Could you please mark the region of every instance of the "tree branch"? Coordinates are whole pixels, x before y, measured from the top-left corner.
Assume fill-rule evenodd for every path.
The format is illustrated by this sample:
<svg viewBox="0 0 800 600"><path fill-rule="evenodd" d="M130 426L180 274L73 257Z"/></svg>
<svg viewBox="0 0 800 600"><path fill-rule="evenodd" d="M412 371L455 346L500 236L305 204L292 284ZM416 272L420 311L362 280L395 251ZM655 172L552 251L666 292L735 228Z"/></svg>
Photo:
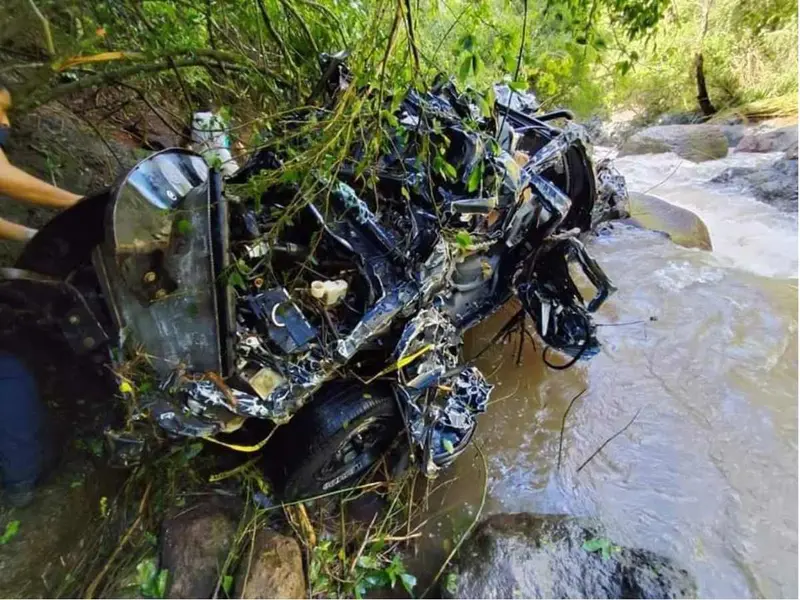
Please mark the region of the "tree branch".
<svg viewBox="0 0 800 600"><path fill-rule="evenodd" d="M578 473L613 440L627 430L631 426L638 416L642 409L640 407L631 419L624 427L609 438L596 450L577 468L576 473Z"/></svg>
<svg viewBox="0 0 800 600"><path fill-rule="evenodd" d="M98 86L119 82L138 75L156 73L173 69L197 66L208 67L217 65L202 56L174 60L172 64L168 62L149 64L137 64L89 76L67 84L49 88L39 95L33 94L23 101L21 108L30 110L48 102L82 90ZM230 69L244 69L244 65L238 64L229 65Z"/></svg>
<svg viewBox="0 0 800 600"><path fill-rule="evenodd" d="M50 57L54 57L56 55L52 36L48 19L43 15L33 0L28 0L29 3L32 9L41 23L44 34L46 48Z"/></svg>

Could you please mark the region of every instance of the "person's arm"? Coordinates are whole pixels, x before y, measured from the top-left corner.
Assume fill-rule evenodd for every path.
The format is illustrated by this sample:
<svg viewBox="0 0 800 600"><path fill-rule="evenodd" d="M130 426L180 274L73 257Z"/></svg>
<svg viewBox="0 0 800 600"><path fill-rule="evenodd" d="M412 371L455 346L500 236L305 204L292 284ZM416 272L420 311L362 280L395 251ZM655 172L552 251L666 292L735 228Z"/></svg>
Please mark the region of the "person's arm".
<svg viewBox="0 0 800 600"><path fill-rule="evenodd" d="M0 149L0 193L17 200L33 204L59 208L65 208L73 205L79 200L80 196L51 185L11 165L4 153ZM5 227L1 225L0 231L5 232Z"/></svg>
<svg viewBox="0 0 800 600"><path fill-rule="evenodd" d="M26 242L32 238L36 234L37 230L26 227L0 218L0 239L13 240L13 241Z"/></svg>

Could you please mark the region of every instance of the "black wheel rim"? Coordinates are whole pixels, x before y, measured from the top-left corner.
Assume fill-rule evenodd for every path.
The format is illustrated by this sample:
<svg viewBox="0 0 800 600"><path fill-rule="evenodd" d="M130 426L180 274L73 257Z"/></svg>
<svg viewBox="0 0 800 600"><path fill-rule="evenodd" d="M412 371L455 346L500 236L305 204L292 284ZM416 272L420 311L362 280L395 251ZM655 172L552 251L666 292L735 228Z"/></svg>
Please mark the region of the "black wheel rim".
<svg viewBox="0 0 800 600"><path fill-rule="evenodd" d="M323 464L315 474L315 479L322 484L322 490L327 491L355 477L363 474L374 462L378 460L390 442L393 429L391 418L378 416L368 418L353 426L339 446L332 454L330 459Z"/></svg>

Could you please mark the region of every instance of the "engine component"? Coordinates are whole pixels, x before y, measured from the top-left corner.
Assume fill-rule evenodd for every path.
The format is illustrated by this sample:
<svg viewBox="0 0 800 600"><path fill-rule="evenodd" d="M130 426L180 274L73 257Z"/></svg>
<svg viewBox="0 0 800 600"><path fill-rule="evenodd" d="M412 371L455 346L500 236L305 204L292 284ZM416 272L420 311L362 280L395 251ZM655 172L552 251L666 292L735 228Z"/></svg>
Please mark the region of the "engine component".
<svg viewBox="0 0 800 600"><path fill-rule="evenodd" d="M327 307L335 306L343 299L347 292L348 288L347 282L343 280L327 281L318 281L316 280L311 283L310 293L314 298L319 300Z"/></svg>
<svg viewBox="0 0 800 600"><path fill-rule="evenodd" d="M246 305L249 312L244 318L250 317L258 330L265 334L286 354L291 354L303 350L311 340L315 338L316 333L297 306L292 302L286 290L281 288L276 288L254 295L250 295L245 298Z"/></svg>

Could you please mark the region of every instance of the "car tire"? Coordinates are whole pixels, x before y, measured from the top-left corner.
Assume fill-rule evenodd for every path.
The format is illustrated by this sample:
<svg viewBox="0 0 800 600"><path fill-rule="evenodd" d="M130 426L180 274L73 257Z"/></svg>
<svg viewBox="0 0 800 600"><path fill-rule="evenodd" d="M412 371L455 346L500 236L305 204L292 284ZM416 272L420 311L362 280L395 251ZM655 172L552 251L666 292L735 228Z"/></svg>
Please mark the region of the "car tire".
<svg viewBox="0 0 800 600"><path fill-rule="evenodd" d="M299 411L288 424L281 427L278 447L272 450L280 452L281 474L275 486L284 501L291 501L327 493L350 485L366 473L386 452L402 428L402 419L396 402L389 388L368 387L358 384L347 384L317 394L312 402ZM270 452L267 459L273 462L276 457Z"/></svg>

